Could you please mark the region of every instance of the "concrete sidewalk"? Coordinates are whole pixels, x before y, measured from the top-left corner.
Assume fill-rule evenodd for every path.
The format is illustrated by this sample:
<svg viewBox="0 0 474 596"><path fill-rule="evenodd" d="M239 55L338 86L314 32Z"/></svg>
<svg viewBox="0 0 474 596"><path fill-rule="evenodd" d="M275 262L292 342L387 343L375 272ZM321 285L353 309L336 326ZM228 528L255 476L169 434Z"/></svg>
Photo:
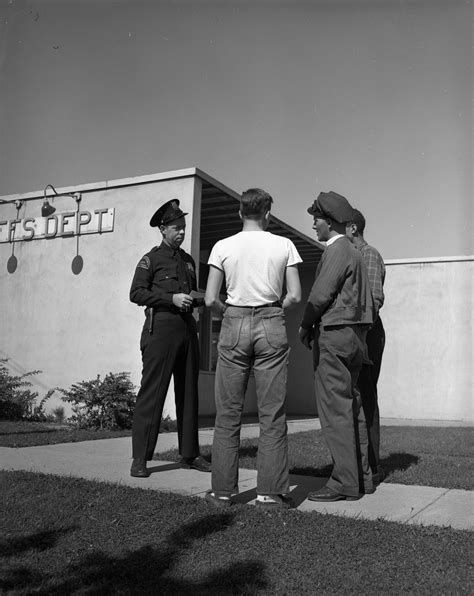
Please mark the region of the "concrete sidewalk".
<svg viewBox="0 0 474 596"><path fill-rule="evenodd" d="M155 460L148 465L152 475L146 479L130 478L129 471L130 466L131 438L121 438L22 448L0 448L0 467L5 470L22 470L82 478L121 484L127 486L203 497L210 486L210 475L192 470L184 470L175 463ZM299 510L309 512L313 511L356 518L379 519L409 524L448 526L458 529L473 529L474 491L382 483L373 495L367 495L357 501L343 501L332 503L317 503L306 500L307 493L322 487L327 482L324 478L290 475L291 494ZM239 474L240 494L234 499L239 503L252 503L256 497L256 471L240 469ZM165 433L160 435L157 448L161 452L177 447L177 433ZM288 425L290 433L318 428L318 420L310 420L290 421ZM242 438L258 437L258 424L242 426ZM212 444L213 429L202 429L200 433L200 445Z"/></svg>

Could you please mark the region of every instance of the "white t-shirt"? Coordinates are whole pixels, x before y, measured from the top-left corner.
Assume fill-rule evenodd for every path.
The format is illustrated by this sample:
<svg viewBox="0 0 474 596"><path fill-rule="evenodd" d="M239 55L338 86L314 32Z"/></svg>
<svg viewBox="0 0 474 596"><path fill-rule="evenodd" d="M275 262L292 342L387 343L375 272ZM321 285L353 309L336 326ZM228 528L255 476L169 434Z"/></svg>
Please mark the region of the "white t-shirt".
<svg viewBox="0 0 474 596"><path fill-rule="evenodd" d="M226 280L227 292L227 304L237 306L257 306L278 301L281 297L286 268L303 262L291 240L265 231L242 231L232 236L217 242L212 249L208 263L224 272Z"/></svg>

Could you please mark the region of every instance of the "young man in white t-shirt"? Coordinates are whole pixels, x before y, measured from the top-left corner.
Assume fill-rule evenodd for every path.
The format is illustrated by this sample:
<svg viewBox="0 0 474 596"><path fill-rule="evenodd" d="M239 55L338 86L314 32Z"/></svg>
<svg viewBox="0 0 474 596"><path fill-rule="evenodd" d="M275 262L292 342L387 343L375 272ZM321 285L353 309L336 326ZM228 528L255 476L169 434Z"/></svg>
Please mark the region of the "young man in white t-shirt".
<svg viewBox="0 0 474 596"><path fill-rule="evenodd" d="M219 340L215 387L216 416L212 457L212 488L205 498L218 506L231 505L231 495L238 493L238 451L240 443L241 418L249 376L252 368L255 376L260 431L257 462L257 506L268 508L290 508L293 502L286 495L289 491L289 481L286 416L285 408L289 349L283 311L301 301L301 289L297 265L302 261L293 243L289 239L266 232L269 223L272 197L262 189L250 189L242 194L239 214L243 222L242 231L215 244L208 261L210 268L205 298L206 305L224 317ZM224 276L226 281L227 297L225 305L219 296ZM286 294L282 302L283 285L286 281Z"/></svg>

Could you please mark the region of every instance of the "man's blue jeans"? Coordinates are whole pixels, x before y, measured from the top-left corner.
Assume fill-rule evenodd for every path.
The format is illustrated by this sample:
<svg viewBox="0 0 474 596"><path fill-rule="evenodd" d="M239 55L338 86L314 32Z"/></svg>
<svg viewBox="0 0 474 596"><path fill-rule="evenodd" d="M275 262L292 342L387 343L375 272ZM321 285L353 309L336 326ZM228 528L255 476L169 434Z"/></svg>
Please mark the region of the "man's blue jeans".
<svg viewBox="0 0 474 596"><path fill-rule="evenodd" d="M238 492L238 453L240 442L241 418L250 371L254 369L260 430L257 460L257 493L268 495L289 493L289 485L287 430L285 405L286 399L288 362L289 349L283 311L281 307L265 307L245 308L229 306L225 311L218 346L218 358L215 385L216 417L212 456L212 491L219 496L229 496Z"/></svg>

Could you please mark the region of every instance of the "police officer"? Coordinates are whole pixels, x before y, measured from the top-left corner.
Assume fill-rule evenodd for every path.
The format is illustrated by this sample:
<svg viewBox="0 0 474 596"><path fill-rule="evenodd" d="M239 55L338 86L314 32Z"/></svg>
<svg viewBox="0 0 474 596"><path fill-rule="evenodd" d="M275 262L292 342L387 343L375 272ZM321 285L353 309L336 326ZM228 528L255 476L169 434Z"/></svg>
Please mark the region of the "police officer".
<svg viewBox="0 0 474 596"><path fill-rule="evenodd" d="M185 214L179 207L179 200L174 199L161 206L150 219L150 226L159 227L162 237L162 243L143 256L137 265L130 292L130 301L145 307L146 320L142 331L140 344L143 365L141 385L137 396L132 429L133 460L131 470L131 476L144 478L150 475L145 463L152 459L157 441L163 408L172 375L174 380L180 462L183 467L210 473L211 465L200 455L198 439L198 391L199 349L196 322L192 314L193 307L202 305L203 299L192 298L191 292L197 289L195 266L193 258L180 248L185 236Z"/></svg>

